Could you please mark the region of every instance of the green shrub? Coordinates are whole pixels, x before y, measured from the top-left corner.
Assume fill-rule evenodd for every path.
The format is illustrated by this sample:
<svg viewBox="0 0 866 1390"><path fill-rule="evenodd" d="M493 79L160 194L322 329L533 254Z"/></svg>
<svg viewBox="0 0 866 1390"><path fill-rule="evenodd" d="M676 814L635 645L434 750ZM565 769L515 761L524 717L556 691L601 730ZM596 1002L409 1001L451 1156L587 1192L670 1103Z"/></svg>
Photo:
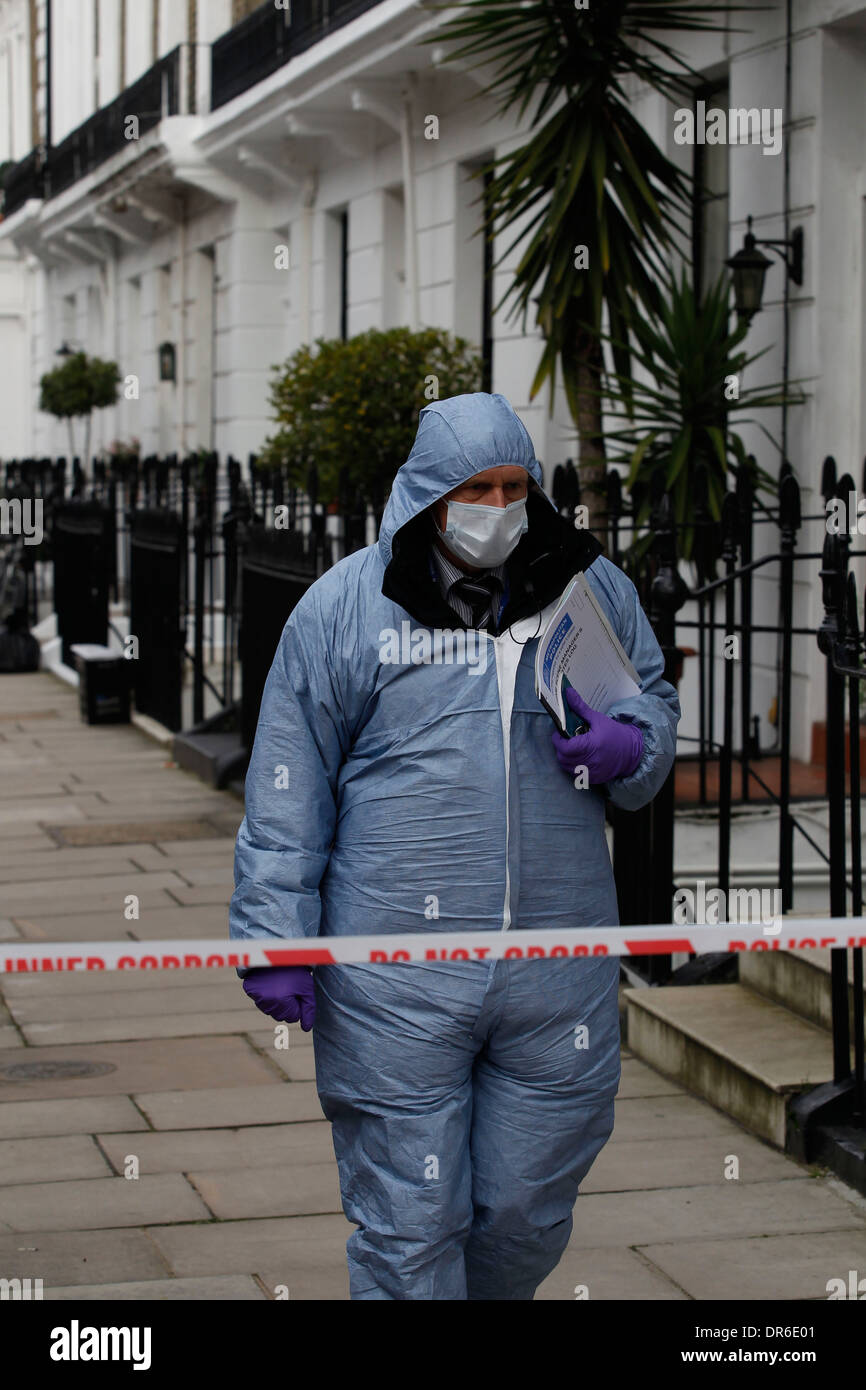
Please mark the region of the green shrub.
<svg viewBox="0 0 866 1390"><path fill-rule="evenodd" d="M413 446L421 408L434 399L480 390L481 360L468 341L437 329L412 330L399 328L388 330L371 330L347 340L320 339L299 349L283 366L275 366L270 399L278 427L260 451L259 463L264 466L284 466L293 485L304 487L311 464L318 471L319 501L334 502L340 494L341 479L377 506Z"/></svg>

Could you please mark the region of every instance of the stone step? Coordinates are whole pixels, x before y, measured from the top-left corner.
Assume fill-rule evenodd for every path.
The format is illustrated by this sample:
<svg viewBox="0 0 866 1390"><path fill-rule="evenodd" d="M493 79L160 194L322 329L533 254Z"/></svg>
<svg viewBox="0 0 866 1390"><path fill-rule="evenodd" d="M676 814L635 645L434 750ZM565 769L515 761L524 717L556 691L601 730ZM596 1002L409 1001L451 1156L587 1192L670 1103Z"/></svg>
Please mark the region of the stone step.
<svg viewBox="0 0 866 1390"><path fill-rule="evenodd" d="M829 1031L832 1026L831 978L831 950L827 948L794 952L774 951L748 951L739 953L739 980L741 984L790 1010L801 1017ZM853 971L853 952L847 951L849 1007L849 1028L854 1036L853 1008L854 1002Z"/></svg>
<svg viewBox="0 0 866 1390"><path fill-rule="evenodd" d="M822 1028L742 984L711 985L628 989L625 993L628 1015L628 1046L634 1054L735 1119L746 1128L779 1147L785 1148L787 1102L795 1094L833 1079L832 1036Z"/></svg>

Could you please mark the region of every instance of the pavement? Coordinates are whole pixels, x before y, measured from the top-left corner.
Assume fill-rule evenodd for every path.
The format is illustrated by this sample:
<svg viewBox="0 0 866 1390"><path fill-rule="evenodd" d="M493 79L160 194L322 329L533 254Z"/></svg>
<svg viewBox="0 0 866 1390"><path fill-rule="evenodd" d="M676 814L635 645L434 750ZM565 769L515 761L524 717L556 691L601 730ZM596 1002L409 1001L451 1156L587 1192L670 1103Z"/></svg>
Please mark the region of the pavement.
<svg viewBox="0 0 866 1390"><path fill-rule="evenodd" d="M352 1229L342 1214L330 1132L316 1097L311 1036L291 1025L287 1042L246 997L232 969L196 972L0 975L0 1279L42 1279L44 1299L347 1300L345 1242ZM234 838L243 807L231 793L213 791L171 763L170 754L134 726L88 727L81 723L76 692L46 673L0 677L0 958L4 942L189 939L226 933ZM537 1294L539 1300L825 1299L828 1279L866 1273L866 1200L820 1169L805 1169L625 1051L615 1131L583 1185L569 1249Z"/></svg>

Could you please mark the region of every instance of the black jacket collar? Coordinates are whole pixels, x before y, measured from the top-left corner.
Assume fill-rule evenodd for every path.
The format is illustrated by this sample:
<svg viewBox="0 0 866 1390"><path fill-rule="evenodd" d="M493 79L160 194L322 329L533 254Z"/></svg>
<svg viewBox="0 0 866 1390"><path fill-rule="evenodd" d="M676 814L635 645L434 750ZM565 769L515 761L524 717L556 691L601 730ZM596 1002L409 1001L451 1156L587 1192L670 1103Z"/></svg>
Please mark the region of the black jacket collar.
<svg viewBox="0 0 866 1390"><path fill-rule="evenodd" d="M559 596L574 575L588 567L602 551L601 543L588 531L578 529L557 513L542 494L530 487L527 503L528 529L506 563L509 585L509 601L498 626L503 630L518 620L538 613L547 604ZM438 581L430 572L429 549L436 536L432 514L426 510L395 532L392 543L392 558L385 571L381 592L405 609L417 621L427 626L449 628L466 626L442 597Z"/></svg>

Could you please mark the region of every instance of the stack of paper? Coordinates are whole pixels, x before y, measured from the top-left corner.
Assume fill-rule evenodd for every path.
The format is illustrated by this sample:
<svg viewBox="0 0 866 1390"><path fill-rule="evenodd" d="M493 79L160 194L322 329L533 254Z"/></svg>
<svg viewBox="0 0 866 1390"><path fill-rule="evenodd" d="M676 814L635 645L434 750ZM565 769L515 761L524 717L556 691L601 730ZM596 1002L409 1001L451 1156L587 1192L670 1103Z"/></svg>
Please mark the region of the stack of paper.
<svg viewBox="0 0 866 1390"><path fill-rule="evenodd" d="M612 628L582 572L567 587L538 644L535 670L536 692L563 734L569 733L569 711L563 696L563 679L579 693L588 706L605 713L615 702L640 694L639 677Z"/></svg>

